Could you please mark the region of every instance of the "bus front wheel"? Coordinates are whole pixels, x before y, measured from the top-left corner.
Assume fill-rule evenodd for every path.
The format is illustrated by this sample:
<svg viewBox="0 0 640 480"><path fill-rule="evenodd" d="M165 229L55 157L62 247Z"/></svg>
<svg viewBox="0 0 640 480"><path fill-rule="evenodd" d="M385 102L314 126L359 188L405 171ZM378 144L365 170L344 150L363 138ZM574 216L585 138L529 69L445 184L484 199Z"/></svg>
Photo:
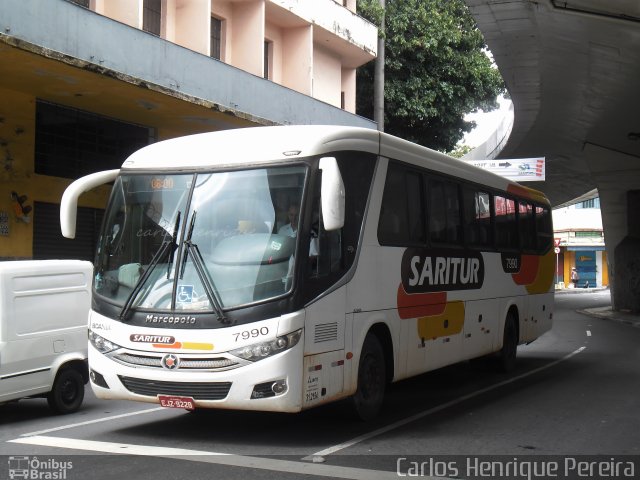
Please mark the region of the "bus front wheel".
<svg viewBox="0 0 640 480"><path fill-rule="evenodd" d="M373 419L379 412L383 404L386 382L386 368L383 350L379 340L374 334L368 333L363 344L359 362L357 391L352 399L355 412L360 419L366 421Z"/></svg>

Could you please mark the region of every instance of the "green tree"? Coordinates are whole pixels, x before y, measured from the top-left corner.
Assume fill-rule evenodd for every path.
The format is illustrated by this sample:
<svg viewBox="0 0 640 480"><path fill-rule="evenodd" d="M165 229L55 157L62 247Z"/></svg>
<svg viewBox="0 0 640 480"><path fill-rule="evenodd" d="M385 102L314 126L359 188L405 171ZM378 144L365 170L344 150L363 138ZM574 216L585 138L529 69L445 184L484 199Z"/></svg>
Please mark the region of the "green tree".
<svg viewBox="0 0 640 480"><path fill-rule="evenodd" d="M457 158L461 158L466 154L473 150L473 147L472 147L468 145L462 145L458 144L454 149L454 150L446 152L448 155Z"/></svg>
<svg viewBox="0 0 640 480"><path fill-rule="evenodd" d="M463 0L386 0L385 25L379 32L385 36L385 131L389 133L440 151L450 151L476 124L464 120L465 114L481 109L487 112L498 107L497 96L505 91L501 76L484 52L485 46L483 37ZM373 100L374 61L357 70L357 113L373 119ZM379 0L358 0L358 13L378 25L381 18Z"/></svg>

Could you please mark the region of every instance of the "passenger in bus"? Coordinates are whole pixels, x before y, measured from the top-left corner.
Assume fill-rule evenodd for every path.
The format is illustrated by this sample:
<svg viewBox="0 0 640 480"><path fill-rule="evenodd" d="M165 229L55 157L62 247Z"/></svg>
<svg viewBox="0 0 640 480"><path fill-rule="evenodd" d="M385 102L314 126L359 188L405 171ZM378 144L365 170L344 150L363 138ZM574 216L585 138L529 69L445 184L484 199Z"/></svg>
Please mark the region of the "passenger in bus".
<svg viewBox="0 0 640 480"><path fill-rule="evenodd" d="M274 233L277 233L281 227L288 223L288 210L287 206L291 203L287 194L283 191L279 190L276 195L275 199L273 201L273 207L275 211L275 224Z"/></svg>
<svg viewBox="0 0 640 480"><path fill-rule="evenodd" d="M291 205L288 210L289 223L286 224L279 228L278 234L293 237L297 237L299 220L299 207L296 205ZM318 240L317 235L312 234L309 247L309 257L317 257L318 253Z"/></svg>
<svg viewBox="0 0 640 480"><path fill-rule="evenodd" d="M285 235L291 237L296 237L298 228L299 216L299 209L297 205L291 205L287 212L287 216L290 222L280 227L277 234Z"/></svg>

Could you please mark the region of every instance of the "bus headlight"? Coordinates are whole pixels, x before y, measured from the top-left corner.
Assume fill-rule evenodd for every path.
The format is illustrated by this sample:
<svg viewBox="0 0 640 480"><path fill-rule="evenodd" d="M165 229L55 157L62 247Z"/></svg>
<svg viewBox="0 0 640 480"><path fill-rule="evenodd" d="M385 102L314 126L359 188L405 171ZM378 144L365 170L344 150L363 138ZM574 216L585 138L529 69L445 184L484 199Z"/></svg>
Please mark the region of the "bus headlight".
<svg viewBox="0 0 640 480"><path fill-rule="evenodd" d="M302 329L301 329L286 335L282 336L270 341L258 343L230 351L229 353L246 360L254 362L266 358L284 351L293 347L299 342L302 333Z"/></svg>
<svg viewBox="0 0 640 480"><path fill-rule="evenodd" d="M89 331L88 337L91 344L101 353L108 353L114 350L121 348L120 346L106 339L92 331Z"/></svg>

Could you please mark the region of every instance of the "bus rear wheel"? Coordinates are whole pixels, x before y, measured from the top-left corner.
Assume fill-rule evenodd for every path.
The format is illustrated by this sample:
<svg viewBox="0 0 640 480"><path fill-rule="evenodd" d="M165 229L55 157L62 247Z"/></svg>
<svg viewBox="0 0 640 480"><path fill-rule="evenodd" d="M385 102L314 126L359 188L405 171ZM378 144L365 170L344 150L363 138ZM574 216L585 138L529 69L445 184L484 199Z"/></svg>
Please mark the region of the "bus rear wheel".
<svg viewBox="0 0 640 480"><path fill-rule="evenodd" d="M498 360L497 365L499 371L506 373L513 371L516 365L516 361L518 340L517 318L511 311L507 316L505 323L503 338L503 345L498 355Z"/></svg>
<svg viewBox="0 0 640 480"><path fill-rule="evenodd" d="M358 372L358 382L356 394L352 398L353 406L357 417L364 421L370 420L377 416L381 408L383 403L386 384L386 367L383 350L379 340L374 334L368 333L364 341L360 358Z"/></svg>

